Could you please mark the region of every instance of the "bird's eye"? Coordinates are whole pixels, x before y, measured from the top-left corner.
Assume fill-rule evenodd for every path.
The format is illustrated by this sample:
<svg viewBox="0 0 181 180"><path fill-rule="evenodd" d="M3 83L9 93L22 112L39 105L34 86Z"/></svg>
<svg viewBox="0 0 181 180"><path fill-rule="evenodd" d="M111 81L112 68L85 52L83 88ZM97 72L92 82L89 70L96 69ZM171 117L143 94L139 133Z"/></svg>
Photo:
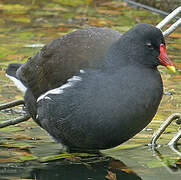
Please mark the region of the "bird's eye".
<svg viewBox="0 0 181 180"><path fill-rule="evenodd" d="M150 49L154 49L152 44L149 42L145 44L147 45L146 46Z"/></svg>

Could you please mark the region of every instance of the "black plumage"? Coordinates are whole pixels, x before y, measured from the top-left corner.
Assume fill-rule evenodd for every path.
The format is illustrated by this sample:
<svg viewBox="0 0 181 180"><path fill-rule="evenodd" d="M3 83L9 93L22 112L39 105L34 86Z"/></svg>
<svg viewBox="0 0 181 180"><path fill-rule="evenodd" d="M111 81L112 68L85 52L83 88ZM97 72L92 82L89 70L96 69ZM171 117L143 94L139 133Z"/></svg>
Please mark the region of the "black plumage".
<svg viewBox="0 0 181 180"><path fill-rule="evenodd" d="M55 140L71 149L92 150L107 149L118 145L126 141L142 130L152 119L156 112L162 97L163 86L160 74L156 67L160 64L160 47L166 45L161 31L153 26L146 24L138 24L122 36L117 31L101 28L91 28L79 30L51 42L43 48L25 64L18 69L16 75L20 81L28 88L25 94L25 102L29 112L33 119L52 136ZM166 65L172 65L170 61Z"/></svg>

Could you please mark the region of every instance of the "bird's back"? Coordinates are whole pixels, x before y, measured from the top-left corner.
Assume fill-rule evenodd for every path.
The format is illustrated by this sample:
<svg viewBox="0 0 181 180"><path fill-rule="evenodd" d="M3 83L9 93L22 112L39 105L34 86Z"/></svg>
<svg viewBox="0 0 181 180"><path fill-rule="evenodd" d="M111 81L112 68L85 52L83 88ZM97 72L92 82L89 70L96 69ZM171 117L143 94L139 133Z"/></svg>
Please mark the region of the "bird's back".
<svg viewBox="0 0 181 180"><path fill-rule="evenodd" d="M31 58L19 69L17 74L19 79L26 84L36 98L38 98L40 95L48 90L55 88L65 83L67 79L71 77L80 71L80 69L98 67L100 63L104 58L105 54L110 46L116 41L120 38L121 34L119 32L106 28L101 28L91 27L93 28L81 29L79 30L52 41L41 49L36 55Z"/></svg>

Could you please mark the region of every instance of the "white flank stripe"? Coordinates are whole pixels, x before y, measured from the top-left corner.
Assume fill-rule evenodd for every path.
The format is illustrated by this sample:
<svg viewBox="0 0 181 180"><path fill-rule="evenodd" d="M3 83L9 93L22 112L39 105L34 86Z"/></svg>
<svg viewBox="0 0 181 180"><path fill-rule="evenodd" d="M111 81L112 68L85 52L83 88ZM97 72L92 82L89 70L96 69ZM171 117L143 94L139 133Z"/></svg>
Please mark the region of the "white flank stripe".
<svg viewBox="0 0 181 180"><path fill-rule="evenodd" d="M68 88L74 86L78 81L82 81L82 78L78 76L73 76L73 77L67 80L67 83L59 87L48 91L40 96L37 100L37 102L43 99L47 99L51 100L51 98L49 97L47 97L47 95L52 94L62 94L66 88Z"/></svg>
<svg viewBox="0 0 181 180"><path fill-rule="evenodd" d="M45 99L52 100L50 97L45 97Z"/></svg>
<svg viewBox="0 0 181 180"><path fill-rule="evenodd" d="M12 80L17 88L24 93L26 92L27 88L22 84L20 80L19 80L14 77L7 74L6 75L7 77Z"/></svg>

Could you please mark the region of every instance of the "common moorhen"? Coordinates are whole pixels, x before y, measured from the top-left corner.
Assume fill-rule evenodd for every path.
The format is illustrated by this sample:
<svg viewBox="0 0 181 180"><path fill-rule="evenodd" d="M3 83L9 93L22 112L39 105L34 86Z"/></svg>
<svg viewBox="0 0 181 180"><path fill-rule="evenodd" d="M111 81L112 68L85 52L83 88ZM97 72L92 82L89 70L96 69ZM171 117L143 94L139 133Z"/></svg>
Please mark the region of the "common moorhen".
<svg viewBox="0 0 181 180"><path fill-rule="evenodd" d="M116 146L126 141L142 130L152 119L156 112L163 94L163 88L161 76L157 68L158 64L165 66L169 69L174 70L174 66L167 56L164 38L161 31L157 28L148 24L138 24L121 36L119 32L104 28L92 28L82 29L66 35L51 42L45 46L34 56L27 61L24 65L10 64L6 72L8 76L10 76L21 82L25 87L25 95L24 99L29 113L34 120L54 138L57 142L70 149L89 150L95 150L111 148Z"/></svg>

